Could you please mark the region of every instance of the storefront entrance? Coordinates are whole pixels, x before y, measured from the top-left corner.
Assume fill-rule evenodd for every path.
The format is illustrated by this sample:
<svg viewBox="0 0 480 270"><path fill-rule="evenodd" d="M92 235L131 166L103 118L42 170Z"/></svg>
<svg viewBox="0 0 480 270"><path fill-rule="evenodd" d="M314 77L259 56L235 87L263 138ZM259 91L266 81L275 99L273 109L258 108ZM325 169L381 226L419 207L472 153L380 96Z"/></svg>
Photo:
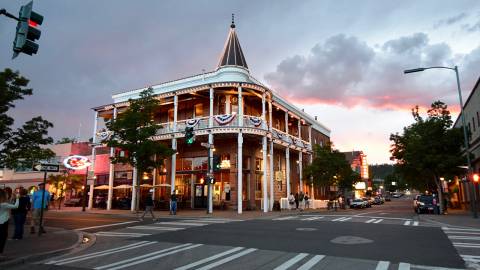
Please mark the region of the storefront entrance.
<svg viewBox="0 0 480 270"><path fill-rule="evenodd" d="M208 192L208 185L200 184L194 184L194 208L199 209L205 208L205 210L207 206Z"/></svg>

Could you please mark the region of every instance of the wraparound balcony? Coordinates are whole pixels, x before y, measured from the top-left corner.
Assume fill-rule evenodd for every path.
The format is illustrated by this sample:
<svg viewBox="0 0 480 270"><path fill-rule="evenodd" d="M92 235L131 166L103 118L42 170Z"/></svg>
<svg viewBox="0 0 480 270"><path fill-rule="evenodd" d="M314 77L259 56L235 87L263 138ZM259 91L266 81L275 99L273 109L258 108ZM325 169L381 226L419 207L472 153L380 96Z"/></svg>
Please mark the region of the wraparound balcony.
<svg viewBox="0 0 480 270"><path fill-rule="evenodd" d="M174 122L162 123L158 124L162 127L157 134L158 140L172 138L172 136L178 137L182 137L186 127L193 127L195 134L200 135L208 134L208 130L211 129L213 133L237 133L241 127L243 133L251 133L265 136L272 137L275 142L283 145L310 151L312 148L310 143L299 138L274 128L270 132L268 126L268 122L264 124L263 118L250 115L243 115L243 119L242 126L239 126L238 118L238 114L227 114L223 115L214 115L213 120L212 127L209 129L209 117L202 117L191 119L177 121L176 133L174 130Z"/></svg>

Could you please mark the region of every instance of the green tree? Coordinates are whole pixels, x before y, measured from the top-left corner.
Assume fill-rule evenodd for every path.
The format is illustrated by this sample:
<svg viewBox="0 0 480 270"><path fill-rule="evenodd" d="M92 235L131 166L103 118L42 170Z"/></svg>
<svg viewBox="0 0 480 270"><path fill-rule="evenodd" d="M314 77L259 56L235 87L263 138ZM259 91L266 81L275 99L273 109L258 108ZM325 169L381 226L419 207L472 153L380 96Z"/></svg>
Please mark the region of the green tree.
<svg viewBox="0 0 480 270"><path fill-rule="evenodd" d="M353 172L350 165L346 159L344 154L336 150L332 149L331 144L328 144L323 146L317 145L314 146L314 157L312 163L304 169L304 174L308 182L312 178L314 185L324 187L332 185L336 185L344 191L347 189L351 189L353 183L357 181L360 178L358 173Z"/></svg>
<svg viewBox="0 0 480 270"><path fill-rule="evenodd" d="M457 166L465 164L465 158L462 154L461 148L463 144L463 138L461 129L451 127L453 123L446 104L440 101L436 101L431 106L425 119L419 114L418 106L412 109L412 114L415 122L409 126L405 127L402 134L391 134L389 139L393 142L391 146L391 159L396 161L399 173L408 181L415 181L417 186L428 187L429 183L433 182L438 190L440 206L440 210L442 214L443 197L440 178L463 173Z"/></svg>
<svg viewBox="0 0 480 270"><path fill-rule="evenodd" d="M159 101L153 97L153 88L148 88L140 93L140 99L129 99L130 105L126 111L118 115L117 118L106 123L107 129L113 133L108 139L104 141L108 146L123 150L127 154L123 155L118 155L111 158L112 163L117 163L128 164L136 168L137 172L136 187L138 187L141 178L144 172L150 173L153 169L158 167L163 164L164 158L171 156L175 151L157 141L153 138L161 127L154 122L153 117L159 106ZM138 201L134 201L134 209L138 208Z"/></svg>
<svg viewBox="0 0 480 270"><path fill-rule="evenodd" d="M59 174L55 175L51 174L48 177L47 181L50 185L54 186L59 196L57 199L58 203L58 208L60 211L61 207L62 199L63 199L65 190L66 183L68 179L68 175L66 174Z"/></svg>
<svg viewBox="0 0 480 270"><path fill-rule="evenodd" d="M28 121L21 127L16 130L11 129L14 123L14 119L7 114L8 110L15 107L14 101L23 99L25 95L32 95L32 89L26 87L30 81L17 73L9 69L5 69L0 75L0 167L15 168L21 166L32 166L35 161L47 160L55 156L54 152L41 146L51 144L54 140L48 136L48 129L54 125L40 116L35 117Z"/></svg>

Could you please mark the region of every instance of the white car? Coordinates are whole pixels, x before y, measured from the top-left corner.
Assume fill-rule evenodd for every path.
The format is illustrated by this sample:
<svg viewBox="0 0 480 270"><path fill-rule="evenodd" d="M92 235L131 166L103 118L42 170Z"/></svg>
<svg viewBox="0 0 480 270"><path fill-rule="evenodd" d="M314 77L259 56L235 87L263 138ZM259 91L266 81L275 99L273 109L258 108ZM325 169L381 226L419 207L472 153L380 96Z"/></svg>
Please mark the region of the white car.
<svg viewBox="0 0 480 270"><path fill-rule="evenodd" d="M354 199L350 204L350 208L365 208L366 206L366 202L364 200L360 199Z"/></svg>

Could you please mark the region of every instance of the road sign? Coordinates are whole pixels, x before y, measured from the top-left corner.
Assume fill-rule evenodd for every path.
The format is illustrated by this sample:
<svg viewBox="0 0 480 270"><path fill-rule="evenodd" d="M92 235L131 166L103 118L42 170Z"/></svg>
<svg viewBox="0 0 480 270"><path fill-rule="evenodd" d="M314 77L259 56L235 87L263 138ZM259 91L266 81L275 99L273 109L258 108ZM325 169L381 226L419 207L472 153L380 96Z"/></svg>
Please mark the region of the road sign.
<svg viewBox="0 0 480 270"><path fill-rule="evenodd" d="M59 167L61 167L57 164L36 164L33 166L33 170L35 171L52 172L59 172Z"/></svg>

